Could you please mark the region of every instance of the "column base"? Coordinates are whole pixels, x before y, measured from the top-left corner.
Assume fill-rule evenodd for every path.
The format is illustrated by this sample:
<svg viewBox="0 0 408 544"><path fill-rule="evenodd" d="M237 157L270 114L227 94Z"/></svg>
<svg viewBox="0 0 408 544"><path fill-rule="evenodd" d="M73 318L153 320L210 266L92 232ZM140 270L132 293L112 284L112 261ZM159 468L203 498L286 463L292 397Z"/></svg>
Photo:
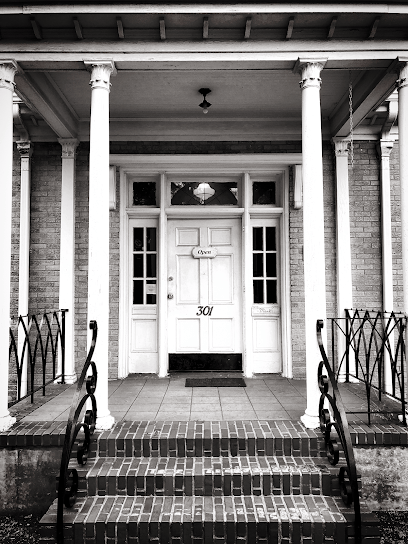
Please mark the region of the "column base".
<svg viewBox="0 0 408 544"><path fill-rule="evenodd" d="M7 415L3 417L0 417L0 432L4 432L10 429L16 422L16 418L11 416L10 414Z"/></svg>
<svg viewBox="0 0 408 544"><path fill-rule="evenodd" d="M68 375L66 374L64 378L65 383L70 385L76 383L77 381L77 377L76 373L75 373Z"/></svg>
<svg viewBox="0 0 408 544"><path fill-rule="evenodd" d="M115 422L115 418L111 415L110 414L102 417L97 417L96 426L95 425L96 430L108 430L112 428Z"/></svg>
<svg viewBox="0 0 408 544"><path fill-rule="evenodd" d="M305 411L305 413L300 419L304 426L309 429L315 429L320 427L320 421L318 416L314 416L308 415Z"/></svg>

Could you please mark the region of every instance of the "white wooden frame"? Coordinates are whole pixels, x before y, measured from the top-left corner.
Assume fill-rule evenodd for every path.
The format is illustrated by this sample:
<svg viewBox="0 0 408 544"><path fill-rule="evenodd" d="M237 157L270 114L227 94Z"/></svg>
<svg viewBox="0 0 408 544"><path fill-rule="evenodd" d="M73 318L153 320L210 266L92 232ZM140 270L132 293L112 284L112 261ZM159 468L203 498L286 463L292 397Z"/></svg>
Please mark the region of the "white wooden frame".
<svg viewBox="0 0 408 544"><path fill-rule="evenodd" d="M129 218L134 217L158 218L159 234L158 315L159 376L164 377L167 373L167 329L166 325L167 303L167 268L165 247L167 243L167 218L208 217L242 217L243 237L243 260L242 276L244 289L243 310L243 333L245 346L250 346L252 325L250 321L252 301L250 296L252 280L250 268L244 265L250 255L251 233L249 226L251 217L272 217L280 219L281 277L281 332L282 354L282 375L289 378L293 377L292 366L289 250L289 167L302 163L301 153L285 154L183 155L110 155L110 164L120 166L120 290L119 313L119 349L118 376L122 378L127 376L129 372L128 347L129 343L129 298L128 294L129 284L127 274L129 263L128 249L129 229ZM167 200L164 196L167 187L166 176L185 173L215 175L238 174L242 175L242 207L213 207L209 208L183 207L166 207ZM157 174L161 207L128 207L128 188L127 177L129 173L143 175ZM282 181L282 207L269 208L258 206L251 206L249 201L251 177L272 173ZM243 369L246 377L252 376L251 363L244 348L243 353Z"/></svg>

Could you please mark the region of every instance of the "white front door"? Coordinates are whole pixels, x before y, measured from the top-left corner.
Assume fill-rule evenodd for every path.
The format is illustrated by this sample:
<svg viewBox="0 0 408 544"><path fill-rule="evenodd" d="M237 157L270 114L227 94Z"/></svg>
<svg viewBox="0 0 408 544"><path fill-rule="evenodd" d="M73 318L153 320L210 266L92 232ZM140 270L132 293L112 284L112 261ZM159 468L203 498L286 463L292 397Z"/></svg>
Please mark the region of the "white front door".
<svg viewBox="0 0 408 544"><path fill-rule="evenodd" d="M190 219L188 220L169 220L168 227L168 336L170 360L170 370L242 370L242 329L241 236L241 219Z"/></svg>

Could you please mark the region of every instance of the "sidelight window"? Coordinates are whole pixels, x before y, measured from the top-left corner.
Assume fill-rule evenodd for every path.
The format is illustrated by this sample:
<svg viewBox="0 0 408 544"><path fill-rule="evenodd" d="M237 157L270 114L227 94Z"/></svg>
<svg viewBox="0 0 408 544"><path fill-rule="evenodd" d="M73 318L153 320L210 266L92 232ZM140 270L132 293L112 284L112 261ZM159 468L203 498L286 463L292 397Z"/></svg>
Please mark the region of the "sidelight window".
<svg viewBox="0 0 408 544"><path fill-rule="evenodd" d="M155 227L137 227L133 229L133 296L133 304L156 304L157 298L157 230Z"/></svg>
<svg viewBox="0 0 408 544"><path fill-rule="evenodd" d="M273 304L277 303L277 257L276 234L276 227L268 227L263 226L259 227L253 227L253 300L255 304Z"/></svg>

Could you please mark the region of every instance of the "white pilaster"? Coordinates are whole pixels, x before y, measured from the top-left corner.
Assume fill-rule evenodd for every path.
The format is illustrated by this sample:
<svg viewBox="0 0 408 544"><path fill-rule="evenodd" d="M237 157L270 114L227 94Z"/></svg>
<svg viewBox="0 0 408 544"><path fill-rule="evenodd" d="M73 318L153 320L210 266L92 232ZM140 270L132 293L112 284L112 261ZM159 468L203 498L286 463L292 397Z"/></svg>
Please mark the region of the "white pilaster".
<svg viewBox="0 0 408 544"><path fill-rule="evenodd" d="M159 361L158 368L158 373L159 377L166 377L168 373L169 358L168 357L168 336L167 332L168 328L168 301L167 297L169 285L167 266L167 215L165 210L166 206L166 192L167 180L165 172L160 174L160 208L161 206L159 221L159 274L158 297L158 307L159 313L158 328Z"/></svg>
<svg viewBox="0 0 408 544"><path fill-rule="evenodd" d="M400 70L399 79L397 82L398 87L398 121L399 143L399 156L400 176L401 198L400 204L401 218L401 239L402 251L403 293L403 312L408 316L408 62L404 62Z"/></svg>
<svg viewBox="0 0 408 544"><path fill-rule="evenodd" d="M60 253L60 278L59 301L59 308L68 310L65 317L65 383L71 384L76 382L77 377L75 371L74 348L74 295L75 277L74 270L75 248L75 178L76 148L78 144L78 140L74 139L60 139L59 142L62 147L62 173L61 196L61 230Z"/></svg>
<svg viewBox="0 0 408 544"><path fill-rule="evenodd" d="M30 141L17 141L17 148L20 154L20 226L19 249L19 279L18 312L19 316L27 316L28 312L29 294L29 266L30 244L30 210L31 164L31 159L33 147ZM20 363L23 357L21 388L20 394L24 397L27 393L27 345L23 356L24 344L25 340L24 327L20 324L18 332L18 355ZM25 318L25 324L28 325L28 318Z"/></svg>
<svg viewBox="0 0 408 544"><path fill-rule="evenodd" d="M390 166L390 156L394 142L390 140L381 139L378 145L378 150L381 160L380 170L381 192L381 210L382 268L383 312L393 312L393 271L392 248L391 209ZM384 378L386 391L392 393L392 375L388 350L384 351ZM389 338L392 347L394 344L394 336L392 332Z"/></svg>
<svg viewBox="0 0 408 544"><path fill-rule="evenodd" d="M10 278L11 260L11 229L12 207L12 182L13 160L13 104L14 76L18 69L15 61L1 61L0 69L0 176L2 191L2 208L0 216L0 253L1 257L0 276L0 400L0 431L8 430L17 420L10 416L8 408L8 379L10 308L11 284Z"/></svg>
<svg viewBox="0 0 408 544"><path fill-rule="evenodd" d="M337 315L341 318L345 318L345 309L352 309L352 283L351 260L350 229L349 192L348 161L348 141L334 138L333 141L335 150L336 170L336 231L337 253L336 257L337 263ZM338 364L346 351L346 340L343 334L339 333L337 337L337 344ZM339 381L344 381L346 373L346 362L344 359L339 376ZM343 329L345 330L345 322L342 320Z"/></svg>
<svg viewBox="0 0 408 544"><path fill-rule="evenodd" d="M109 315L109 155L109 103L110 77L115 70L113 60L105 61L84 61L91 71L90 84L92 88L91 101L89 177L89 254L88 277L88 322L96 319L98 326L98 336L93 359L97 366L98 372L98 382L96 390L96 397L98 410L97 429L109 429L115 421L108 408L108 379ZM91 335L88 333L88 346L89 348Z"/></svg>
<svg viewBox="0 0 408 544"><path fill-rule="evenodd" d="M316 323L318 319L323 319L326 327L325 257L324 234L323 172L320 96L321 79L320 73L324 66L325 59L304 60L299 59L296 70L301 73L300 86L302 90L302 147L303 209L305 308L305 349L307 393L307 404L305 412L301 419L304 425L309 428L316 428L319 424L318 406L320 395L317 379L317 370L321 357L316 338Z"/></svg>

